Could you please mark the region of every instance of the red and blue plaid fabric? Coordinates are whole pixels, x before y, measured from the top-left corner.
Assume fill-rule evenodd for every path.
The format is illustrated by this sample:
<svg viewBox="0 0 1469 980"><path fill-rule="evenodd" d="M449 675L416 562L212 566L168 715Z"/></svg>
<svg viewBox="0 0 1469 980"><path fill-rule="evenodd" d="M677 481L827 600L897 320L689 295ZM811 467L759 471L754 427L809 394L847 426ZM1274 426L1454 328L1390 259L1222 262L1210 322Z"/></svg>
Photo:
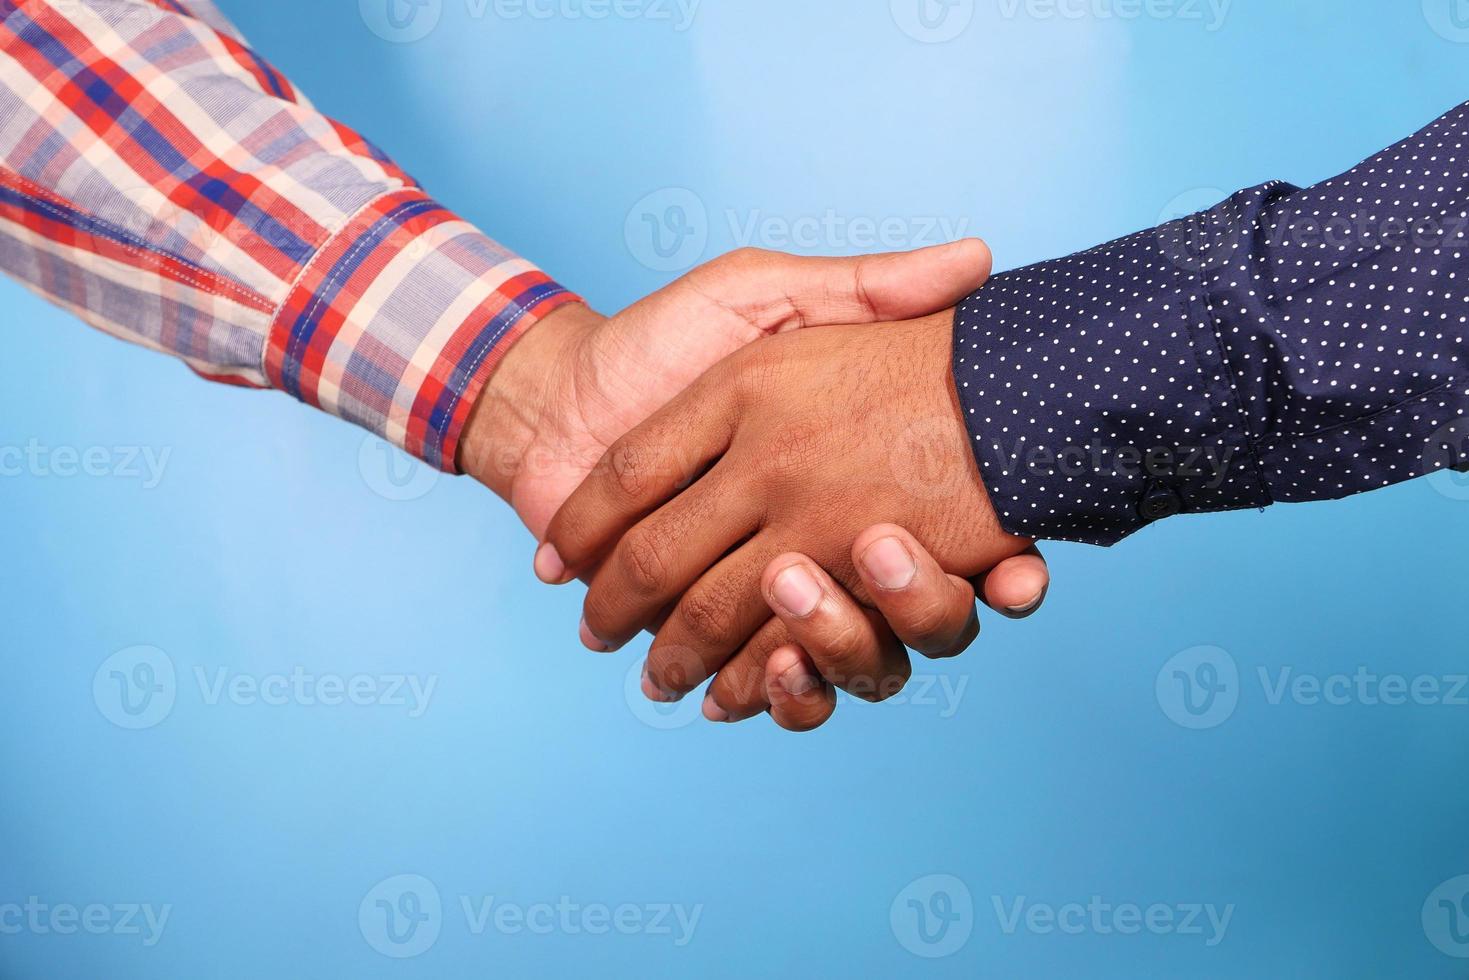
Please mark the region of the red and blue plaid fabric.
<svg viewBox="0 0 1469 980"><path fill-rule="evenodd" d="M0 269L109 334L175 355L208 379L280 390L369 429L433 465L453 470L457 441L472 405L499 358L532 323L575 296L438 204L366 139L315 111L291 83L256 55L209 0L0 0Z"/></svg>

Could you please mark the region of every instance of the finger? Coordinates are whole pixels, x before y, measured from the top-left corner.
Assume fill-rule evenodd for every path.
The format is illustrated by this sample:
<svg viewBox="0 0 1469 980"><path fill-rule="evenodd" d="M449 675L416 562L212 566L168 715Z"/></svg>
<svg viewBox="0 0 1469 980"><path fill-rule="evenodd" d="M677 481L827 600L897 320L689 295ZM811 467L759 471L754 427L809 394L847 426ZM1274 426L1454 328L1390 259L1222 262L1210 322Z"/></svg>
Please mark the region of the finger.
<svg viewBox="0 0 1469 980"><path fill-rule="evenodd" d="M793 640L785 626L778 618L770 617L735 655L717 672L706 693L704 715L709 721L735 723L763 714L770 706L766 693L765 669L768 656L780 647L794 644Z"/></svg>
<svg viewBox="0 0 1469 980"><path fill-rule="evenodd" d="M980 630L973 587L965 579L947 574L926 550L907 530L893 524L881 524L863 531L853 544L852 559L871 600L903 644L930 658L958 656L974 641Z"/></svg>
<svg viewBox="0 0 1469 980"><path fill-rule="evenodd" d="M684 593L728 552L757 530L762 511L757 500L747 493L730 493L720 466L626 533L592 579L583 607L582 642L597 653L617 650L643 630L654 626Z"/></svg>
<svg viewBox="0 0 1469 980"><path fill-rule="evenodd" d="M786 553L768 565L762 577L762 591L770 607L810 659L821 676L834 685L864 700L882 701L900 692L912 673L907 652L876 615L862 608L821 568L804 555Z"/></svg>
<svg viewBox="0 0 1469 980"><path fill-rule="evenodd" d="M777 550L758 535L721 561L688 589L657 633L647 657L650 686L645 691L652 700L671 701L679 699L711 677L768 619L770 614L760 589L760 575Z"/></svg>
<svg viewBox="0 0 1469 980"><path fill-rule="evenodd" d="M1048 565L1037 548L1032 547L1024 553L1002 562L976 580L976 585L986 604L1008 618L1022 619L1034 614L1044 603L1050 584Z"/></svg>
<svg viewBox="0 0 1469 980"><path fill-rule="evenodd" d="M723 385L710 383L707 375L633 431L615 442L594 469L564 503L552 519L534 562L537 576L552 585L569 582L600 559L637 522L673 496L726 448L735 423L734 402Z"/></svg>
<svg viewBox="0 0 1469 980"><path fill-rule="evenodd" d="M835 711L835 690L821 678L807 653L797 646L787 645L776 649L766 661L766 691L772 717L780 727L793 732L806 732L823 725Z"/></svg>
<svg viewBox="0 0 1469 980"><path fill-rule="evenodd" d="M957 242L905 252L840 258L802 257L755 249L739 249L689 274L688 281L701 293L719 298L721 306L732 309L759 333L768 334L808 326L902 320L926 315L948 308L984 284L992 268L992 256L984 241L966 238Z"/></svg>

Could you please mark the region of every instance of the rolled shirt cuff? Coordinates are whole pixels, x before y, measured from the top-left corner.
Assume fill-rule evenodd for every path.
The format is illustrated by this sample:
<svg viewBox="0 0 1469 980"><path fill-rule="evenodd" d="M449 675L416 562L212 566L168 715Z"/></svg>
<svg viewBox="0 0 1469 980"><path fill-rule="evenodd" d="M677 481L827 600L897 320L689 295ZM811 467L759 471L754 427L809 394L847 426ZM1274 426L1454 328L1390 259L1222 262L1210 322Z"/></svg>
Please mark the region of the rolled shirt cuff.
<svg viewBox="0 0 1469 980"><path fill-rule="evenodd" d="M532 325L562 305L580 300L533 265L503 248L418 189L408 188L380 195L360 210L319 250L293 287L272 323L264 355L264 372L270 383L302 401L360 425L435 467L454 473L457 442L475 402L500 359Z"/></svg>
<svg viewBox="0 0 1469 980"><path fill-rule="evenodd" d="M1272 499L1246 432L1204 284L1211 257L1232 252L1230 237L1241 227L1232 214L1220 212L1162 226L1078 254L997 276L960 305L955 318L954 379L981 472L1003 528L1024 537L1111 545L1165 516L1268 506Z"/></svg>

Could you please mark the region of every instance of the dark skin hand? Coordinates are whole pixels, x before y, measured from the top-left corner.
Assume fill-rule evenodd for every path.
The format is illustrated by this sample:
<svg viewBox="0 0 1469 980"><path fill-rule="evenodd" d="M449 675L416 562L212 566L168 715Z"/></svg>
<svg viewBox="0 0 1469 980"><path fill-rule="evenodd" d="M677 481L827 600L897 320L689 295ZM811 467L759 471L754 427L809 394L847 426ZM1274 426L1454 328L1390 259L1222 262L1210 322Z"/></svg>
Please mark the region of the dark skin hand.
<svg viewBox="0 0 1469 980"><path fill-rule="evenodd" d="M564 581L591 571L584 630L590 645L613 649L647 628L658 632L648 659L645 694L663 700L681 697L729 664L747 680L755 668L766 696L775 699L830 697L822 684L793 693L783 685L792 667L815 665L793 656L788 636L802 630L821 642L829 662L818 673L859 697L879 701L899 691L911 671L904 648L876 610L883 562L864 563L863 555L880 543L895 584L908 571L887 542L895 536L924 579L927 610L911 636L921 653L955 654L973 638L972 592L964 581L1028 551L1033 543L1001 531L976 468L950 376L951 310L919 320L808 331L764 340L727 358L633 432L619 439L552 520L546 539L565 567ZM725 711L728 687L715 682L710 697ZM883 524L900 525L908 534L881 533ZM777 633L781 639L761 650L764 633Z"/></svg>

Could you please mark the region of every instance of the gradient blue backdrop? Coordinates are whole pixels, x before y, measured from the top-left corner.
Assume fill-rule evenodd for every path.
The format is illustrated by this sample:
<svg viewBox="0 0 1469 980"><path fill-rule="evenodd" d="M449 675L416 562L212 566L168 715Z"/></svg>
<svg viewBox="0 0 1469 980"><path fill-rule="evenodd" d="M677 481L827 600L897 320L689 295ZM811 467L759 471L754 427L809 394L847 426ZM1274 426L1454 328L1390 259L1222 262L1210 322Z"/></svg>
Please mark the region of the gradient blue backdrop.
<svg viewBox="0 0 1469 980"><path fill-rule="evenodd" d="M1056 582L1044 615L1021 625L991 619L976 650L927 674L901 704L845 705L826 730L793 738L763 720L730 729L656 711L625 694L641 648L597 659L575 642L580 588L553 592L530 577L531 541L502 504L471 483L416 474L352 428L276 395L209 386L172 361L98 335L11 285L1 284L0 445L106 450L111 476L63 476L45 464L2 478L4 650L0 740L0 977L35 978L858 976L1302 978L1465 977L1469 938L1438 900L1463 897L1469 865L1469 703L1382 704L1356 690L1335 706L1271 690L1281 677L1398 673L1450 693L1469 666L1464 625L1469 482L1423 481L1343 503L1173 521L1110 551L1051 547ZM948 228L986 236L1002 269L1086 247L1274 177L1304 184L1336 173L1469 97L1469 11L1462 0L1347 5L1320 0L1004 2L959 5L929 33L902 0L704 0L683 30L674 5L633 0L604 20L583 0L557 0L549 18L470 0L433 0L405 36L387 29L382 0L221 2L256 44L324 109L370 134L444 200L610 312L671 279L669 268L744 243L775 245L797 218L823 219L798 250L835 253L860 243L863 219L924 245ZM1224 937L1161 928L1123 935L1088 919L1078 935L1004 920L1014 906L1058 909L1097 896L1103 903L1233 908ZM268 703L211 688L220 677L260 681L298 671L330 682L407 675L434 686L425 711L401 704ZM691 942L653 929L590 935L584 911L535 932L465 915L493 903L699 908ZM129 674L137 645L176 673L151 728L126 729L111 669ZM109 907L102 935L4 927L6 903ZM1233 690L1206 715L1190 715L1173 673L1208 660ZM431 918L396 946L377 898L400 899L403 874ZM112 905L170 907L161 941L125 931ZM160 483L129 475L120 446L169 454ZM686 251L665 261L653 247L652 226Z"/></svg>

